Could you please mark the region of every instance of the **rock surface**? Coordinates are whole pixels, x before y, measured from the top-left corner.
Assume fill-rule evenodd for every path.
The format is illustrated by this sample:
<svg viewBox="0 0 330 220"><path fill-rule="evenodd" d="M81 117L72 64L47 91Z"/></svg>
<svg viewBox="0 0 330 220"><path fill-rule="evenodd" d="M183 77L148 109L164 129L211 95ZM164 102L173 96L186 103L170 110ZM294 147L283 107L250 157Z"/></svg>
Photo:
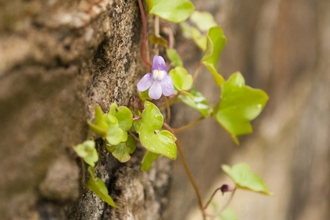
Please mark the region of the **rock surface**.
<svg viewBox="0 0 330 220"><path fill-rule="evenodd" d="M90 192L81 187L82 167L71 148L87 139L89 135L86 120L92 120L94 105L99 104L105 112L109 109L110 104L114 102L120 105L127 105L134 92L137 79L145 73L145 67L140 59L139 50L141 31L141 20L137 1L114 0L52 1L33 0L28 2L19 0L8 1L0 0L0 134L1 138L0 149L0 207L1 219L55 219L87 219L130 219L139 217L141 219L159 219L165 202L162 198L167 191L168 177L159 182L158 176L166 173L169 168L169 160L161 160L155 166L158 172L145 173L139 172L139 164L143 155L142 148L132 155L132 162L120 165L99 142L100 160L96 166L97 174L108 186L110 195L122 208L113 210Z"/></svg>

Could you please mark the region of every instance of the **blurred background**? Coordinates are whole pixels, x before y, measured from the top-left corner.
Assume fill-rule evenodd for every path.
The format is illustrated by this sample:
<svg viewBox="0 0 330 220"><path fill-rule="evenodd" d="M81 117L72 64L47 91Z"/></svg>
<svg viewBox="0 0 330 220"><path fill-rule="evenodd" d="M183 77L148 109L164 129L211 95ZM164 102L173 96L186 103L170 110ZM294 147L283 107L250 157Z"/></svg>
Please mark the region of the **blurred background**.
<svg viewBox="0 0 330 220"><path fill-rule="evenodd" d="M236 71L241 71L246 80L247 85L265 90L270 98L263 112L253 123L254 133L240 137L241 145L237 147L226 132L213 120L206 120L189 130L179 134L190 166L206 201L215 189L225 183L233 185L232 181L224 175L221 169L222 164L232 165L243 162L247 163L253 171L260 175L275 196L271 197L240 190L236 193L230 206L241 220L294 220L329 219L330 209L330 92L330 0L204 0L194 2L197 10L211 12L227 37L227 44L221 56L218 68L219 72L227 78ZM174 165L174 174L165 219L177 219L196 220L201 219L195 194L179 158ZM202 68L198 78L198 89L215 104L220 92L214 84L210 74ZM198 118L198 113L190 112L194 110L180 108L176 113L175 127L188 123ZM190 72L194 70L193 64L203 56L192 43L183 56L185 64L191 65ZM214 198L220 208L230 197L219 194Z"/></svg>

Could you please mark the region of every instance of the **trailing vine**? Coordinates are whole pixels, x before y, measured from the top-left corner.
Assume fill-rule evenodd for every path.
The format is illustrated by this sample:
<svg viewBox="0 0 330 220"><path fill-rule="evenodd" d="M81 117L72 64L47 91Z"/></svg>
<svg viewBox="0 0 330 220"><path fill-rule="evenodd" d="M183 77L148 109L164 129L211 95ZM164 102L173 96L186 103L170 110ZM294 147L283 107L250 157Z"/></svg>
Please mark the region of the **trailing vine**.
<svg viewBox="0 0 330 220"><path fill-rule="evenodd" d="M197 184L187 163L180 143L175 134L190 128L207 118L213 118L229 133L235 143L240 144L237 136L252 133L252 128L250 122L260 114L268 99L267 95L264 91L246 86L243 75L238 72L234 73L226 81L217 69L217 64L223 49L226 44L226 38L221 28L217 25L210 13L195 11L192 3L188 0L146 0L148 16L155 16L155 33L147 37L147 26L145 10L141 0L138 0L142 21L142 38L140 55L147 68L152 68L140 80L137 84L138 97L128 106L119 106L115 103L111 104L109 112L104 113L99 106L95 105L95 120L87 122L96 137L102 138L106 143L106 148L117 159L123 163L127 162L136 148L138 142L147 150L141 162L141 170L146 172L150 170L153 162L161 155L175 161L178 152L186 172L195 191L203 218L222 216L226 212L227 219L235 219L235 214L230 210L226 209L235 193L239 189L248 190L268 195L272 194L258 175L252 172L249 166L245 164L237 164L232 166L222 165L222 170L234 181L234 186L224 185L216 189L210 198L204 203ZM167 35L167 40L160 35L160 19L180 24L183 35L194 42L205 54L196 65L195 72L191 74L185 69L179 53L174 48L173 34L171 28L167 27L162 28ZM119 208L112 199L104 183L96 176L94 167L98 160L98 153L95 148L95 140L87 140L73 148L88 166L89 181L83 184L109 205ZM203 64L212 75L215 83L221 90L218 103L213 105L195 88L194 83L198 80L199 70ZM169 123L171 118L170 106L178 102L182 102L199 112L201 116L191 123L178 128L171 127ZM218 190L224 193L231 193L231 197L225 206L215 213L205 212ZM155 45L153 61L149 61L150 53L148 47L148 41ZM160 46L166 50L166 60L170 60L168 65L163 57L158 55ZM189 19L190 23L184 21Z"/></svg>

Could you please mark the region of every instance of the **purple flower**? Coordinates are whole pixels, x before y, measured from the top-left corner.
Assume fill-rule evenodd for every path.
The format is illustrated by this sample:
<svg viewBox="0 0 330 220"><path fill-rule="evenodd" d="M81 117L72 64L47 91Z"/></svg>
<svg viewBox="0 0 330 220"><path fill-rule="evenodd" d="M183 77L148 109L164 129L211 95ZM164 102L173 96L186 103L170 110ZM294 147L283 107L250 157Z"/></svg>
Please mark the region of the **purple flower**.
<svg viewBox="0 0 330 220"><path fill-rule="evenodd" d="M153 59L152 69L151 73L147 73L138 83L137 85L138 91L142 92L150 88L148 93L149 97L156 100L160 98L163 93L165 96L169 96L174 93L174 88L171 77L168 75L165 62L163 58L160 56L155 55Z"/></svg>

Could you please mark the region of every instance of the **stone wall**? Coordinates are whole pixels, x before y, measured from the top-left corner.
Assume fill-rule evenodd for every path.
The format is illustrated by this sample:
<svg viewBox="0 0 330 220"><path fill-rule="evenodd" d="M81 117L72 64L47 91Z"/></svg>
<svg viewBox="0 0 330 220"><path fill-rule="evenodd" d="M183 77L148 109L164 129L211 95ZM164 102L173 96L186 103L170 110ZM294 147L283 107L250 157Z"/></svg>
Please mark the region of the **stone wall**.
<svg viewBox="0 0 330 220"><path fill-rule="evenodd" d="M144 152L139 147L129 164L119 164L103 147L99 140L100 160L96 166L97 174L107 185L111 196L122 207L115 210L106 205L91 192L81 187L81 162L72 151L71 147L87 139L90 135L86 120L92 120L94 105L99 104L104 111L108 110L111 103L115 102L120 105L127 105L134 92L137 79L145 73L145 68L140 59L139 53L141 33L141 19L137 1L108 0L46 1L41 0L25 1L18 0L8 1L0 0L0 135L1 139L0 148L0 211L2 219L87 219L128 219L133 216L143 219L158 219L166 201L163 199L168 181L167 172L169 165L167 160L160 160L150 174L139 172L139 164ZM164 177L159 180L159 175Z"/></svg>

